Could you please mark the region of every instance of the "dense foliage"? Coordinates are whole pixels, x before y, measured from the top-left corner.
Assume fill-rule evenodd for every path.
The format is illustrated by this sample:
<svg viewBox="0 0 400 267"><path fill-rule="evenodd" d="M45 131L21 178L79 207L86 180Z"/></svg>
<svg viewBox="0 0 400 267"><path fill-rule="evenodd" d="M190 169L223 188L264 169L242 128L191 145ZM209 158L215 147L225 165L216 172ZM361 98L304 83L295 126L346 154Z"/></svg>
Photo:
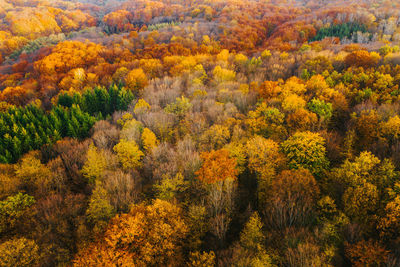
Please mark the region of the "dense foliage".
<svg viewBox="0 0 400 267"><path fill-rule="evenodd" d="M399 266L400 260L400 51L399 1L371 0L327 1L270 1L100 0L71 0L43 1L0 0L0 266L341 266Z"/></svg>

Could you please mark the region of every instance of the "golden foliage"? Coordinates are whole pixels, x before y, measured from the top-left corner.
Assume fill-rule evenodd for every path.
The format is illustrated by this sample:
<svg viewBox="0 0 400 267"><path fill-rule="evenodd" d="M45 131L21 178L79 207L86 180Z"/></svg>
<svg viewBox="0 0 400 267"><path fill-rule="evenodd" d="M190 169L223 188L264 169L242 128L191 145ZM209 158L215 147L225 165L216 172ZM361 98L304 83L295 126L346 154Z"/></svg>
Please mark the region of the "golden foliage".
<svg viewBox="0 0 400 267"><path fill-rule="evenodd" d="M137 145L135 141L128 141L122 138L118 144L114 146L113 150L117 153L118 158L122 166L125 170L133 170L137 168L141 167L142 164L141 161L144 155L142 151L139 150L139 146Z"/></svg>

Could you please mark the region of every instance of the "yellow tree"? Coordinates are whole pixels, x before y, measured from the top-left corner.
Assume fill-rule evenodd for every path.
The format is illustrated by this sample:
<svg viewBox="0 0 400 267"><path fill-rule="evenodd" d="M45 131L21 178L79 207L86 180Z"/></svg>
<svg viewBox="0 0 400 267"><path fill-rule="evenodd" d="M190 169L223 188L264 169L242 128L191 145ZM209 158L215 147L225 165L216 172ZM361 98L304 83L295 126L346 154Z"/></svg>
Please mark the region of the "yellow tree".
<svg viewBox="0 0 400 267"><path fill-rule="evenodd" d="M88 179L90 183L93 183L97 180L101 179L105 170L107 166L107 163L105 158L102 154L98 152L96 147L92 144L91 144L87 152L86 156L86 160L84 165L81 171L84 176Z"/></svg>
<svg viewBox="0 0 400 267"><path fill-rule="evenodd" d="M380 132L383 137L387 138L391 145L395 144L399 141L400 135L400 117L396 115L396 116L389 118L387 122L384 122L380 124Z"/></svg>
<svg viewBox="0 0 400 267"><path fill-rule="evenodd" d="M15 173L18 178L31 190L39 191L36 193L46 193L49 189L51 185L52 180L52 176L50 171L45 165L40 162L38 151L32 151L22 157L19 163L15 167Z"/></svg>
<svg viewBox="0 0 400 267"><path fill-rule="evenodd" d="M300 109L304 108L306 104L306 101L301 97L296 94L290 94L285 97L284 98L282 102L282 107L284 111L289 112L293 112Z"/></svg>
<svg viewBox="0 0 400 267"><path fill-rule="evenodd" d="M381 230L381 236L389 238L395 238L399 237L400 233L400 196L397 196L396 198L388 203L387 204L385 208L385 215L384 217L380 219L380 221L378 225L378 229Z"/></svg>
<svg viewBox="0 0 400 267"><path fill-rule="evenodd" d="M255 111L249 111L248 116L245 122L253 133L261 135L265 137L271 137L275 139L279 139L285 135L286 131L282 125L285 117L285 115L281 113L278 109L272 107L268 107L268 104L264 103L259 104Z"/></svg>
<svg viewBox="0 0 400 267"><path fill-rule="evenodd" d="M155 134L148 128L144 128L143 131L141 138L143 148L146 152L150 152L153 148L157 146L159 142Z"/></svg>
<svg viewBox="0 0 400 267"><path fill-rule="evenodd" d="M195 252L190 253L189 261L187 264L187 266L192 267L214 267L215 265L215 254L213 251L209 252L210 253L204 252L201 253L197 251Z"/></svg>
<svg viewBox="0 0 400 267"><path fill-rule="evenodd" d="M374 223L375 223L376 217L375 215L378 208L379 200L379 193L376 186L367 182L362 183L362 184L355 187L349 187L345 192L343 196L344 212L353 220L360 223L368 228Z"/></svg>
<svg viewBox="0 0 400 267"><path fill-rule="evenodd" d="M142 151L140 151L139 146L133 141L128 141L122 138L118 144L114 146L113 150L117 153L118 158L122 166L125 170L130 170L138 168L142 165L141 161L144 155Z"/></svg>
<svg viewBox="0 0 400 267"><path fill-rule="evenodd" d="M17 266L24 267L35 266L39 263L40 257L40 253L38 245L32 240L28 239L21 237L23 238L15 238L4 242L0 244L0 266Z"/></svg>
<svg viewBox="0 0 400 267"><path fill-rule="evenodd" d="M215 124L205 131L201 137L201 142L205 147L209 147L212 149L219 149L223 147L226 143L228 143L230 136L230 132L228 127L221 125Z"/></svg>
<svg viewBox="0 0 400 267"><path fill-rule="evenodd" d="M106 225L109 219L113 217L114 213L114 210L111 204L110 205L109 197L106 190L105 190L100 182L97 182L89 201L89 205L86 213L87 217L94 227L94 232L98 232L102 230Z"/></svg>
<svg viewBox="0 0 400 267"><path fill-rule="evenodd" d="M267 198L266 200L268 190L270 187L272 178L273 178L276 172L276 169L280 167L285 161L284 155L279 152L279 145L274 141L270 139L266 139L260 136L255 136L247 142L245 147L246 149L248 161L248 166L251 171L257 174L258 185L257 192L258 197L259 205L262 206L266 205Z"/></svg>
<svg viewBox="0 0 400 267"><path fill-rule="evenodd" d="M305 132L300 132L296 133L287 140L281 144L281 151L285 154L289 161L289 167L293 169L297 169L302 168L309 169L312 173L316 174L321 173L321 171L327 168L329 162L326 157L325 139L319 134L307 131Z"/></svg>
<svg viewBox="0 0 400 267"><path fill-rule="evenodd" d="M128 89L134 91L139 91L143 89L148 83L148 80L146 75L142 69L140 68L136 69L135 69L129 72L125 80Z"/></svg>
<svg viewBox="0 0 400 267"><path fill-rule="evenodd" d="M134 108L134 113L137 115L143 114L144 113L151 109L151 106L143 99L139 99Z"/></svg>
<svg viewBox="0 0 400 267"><path fill-rule="evenodd" d="M316 114L305 109L301 108L292 113L289 114L286 119L287 124L289 128L292 132L301 131L305 131L309 129L312 129L314 125L316 125L318 121L318 118Z"/></svg>
<svg viewBox="0 0 400 267"><path fill-rule="evenodd" d="M219 83L231 81L235 80L236 76L236 74L234 71L223 68L220 66L216 66L214 70L213 71L214 79Z"/></svg>
<svg viewBox="0 0 400 267"><path fill-rule="evenodd" d="M265 266L269 267L276 266L272 262L271 257L267 253L265 247L265 237L262 231L263 224L262 223L260 217L257 212L254 212L245 225L244 228L240 234L240 242L239 240L240 247L237 252L235 256L235 260L239 266Z"/></svg>
<svg viewBox="0 0 400 267"><path fill-rule="evenodd" d="M30 207L35 203L35 199L31 196L19 193L13 196L9 196L6 200L0 201L0 234L10 233L24 220L22 219L27 219L30 214Z"/></svg>

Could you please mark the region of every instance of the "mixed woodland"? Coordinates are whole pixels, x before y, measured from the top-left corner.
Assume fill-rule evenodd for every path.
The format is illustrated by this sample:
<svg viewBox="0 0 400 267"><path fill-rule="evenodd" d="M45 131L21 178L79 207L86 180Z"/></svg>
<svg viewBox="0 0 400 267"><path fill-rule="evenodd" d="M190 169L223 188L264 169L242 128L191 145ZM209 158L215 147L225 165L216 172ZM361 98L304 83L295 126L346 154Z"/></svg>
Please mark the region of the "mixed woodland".
<svg viewBox="0 0 400 267"><path fill-rule="evenodd" d="M248 267L275 266L305 267L316 266L400 266L400 46L400 2L388 0L45 0L0 0L0 266L187 266L198 267L229 266Z"/></svg>

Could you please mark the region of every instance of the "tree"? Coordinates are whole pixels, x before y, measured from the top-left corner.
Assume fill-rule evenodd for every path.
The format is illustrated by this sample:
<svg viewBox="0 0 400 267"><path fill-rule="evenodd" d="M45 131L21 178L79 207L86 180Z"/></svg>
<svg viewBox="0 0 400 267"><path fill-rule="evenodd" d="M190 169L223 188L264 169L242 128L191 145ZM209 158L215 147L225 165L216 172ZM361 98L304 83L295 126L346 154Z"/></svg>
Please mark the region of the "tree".
<svg viewBox="0 0 400 267"><path fill-rule="evenodd" d="M98 121L93 127L93 133L92 138L96 147L100 149L111 149L118 141L119 134L120 132L115 125L112 124L107 121Z"/></svg>
<svg viewBox="0 0 400 267"><path fill-rule="evenodd" d="M115 33L131 31L135 29L135 28L131 23L133 20L133 16L129 11L121 9L114 12L111 12L104 16L103 20L103 24L104 22L106 28L106 32L111 33Z"/></svg>
<svg viewBox="0 0 400 267"><path fill-rule="evenodd" d="M144 152L140 151L138 145L133 141L128 141L122 138L118 144L114 146L113 150L117 153L119 160L122 166L125 170L132 170L138 168L142 165L141 161L144 156Z"/></svg>
<svg viewBox="0 0 400 267"><path fill-rule="evenodd" d="M25 184L29 191L33 193L37 190L42 194L48 192L51 185L52 180L52 176L50 171L39 159L39 153L34 151L25 155L16 166L15 171L16 176Z"/></svg>
<svg viewBox="0 0 400 267"><path fill-rule="evenodd" d="M203 239L209 229L208 214L205 206L199 205L191 205L188 209L186 220L188 223L189 230L188 235L188 247L192 250L196 250L200 249L200 248L203 243Z"/></svg>
<svg viewBox="0 0 400 267"><path fill-rule="evenodd" d="M240 245L245 249L250 251L251 252L256 253L261 249L264 247L265 237L262 231L262 229L263 225L259 216L257 212L256 212L252 214L245 226L240 235Z"/></svg>
<svg viewBox="0 0 400 267"><path fill-rule="evenodd" d="M183 96L180 97L182 98L176 98L176 101L173 103L167 105L164 110L165 110L165 112L174 114L178 116L179 118L183 118L186 113L192 106L189 99Z"/></svg>
<svg viewBox="0 0 400 267"><path fill-rule="evenodd" d="M368 149L376 140L379 135L378 131L379 129L379 123L380 117L378 113L374 110L370 110L366 111L362 111L360 115L356 120L356 130L358 138L357 147L361 147L364 149Z"/></svg>
<svg viewBox="0 0 400 267"><path fill-rule="evenodd" d="M363 186L366 182L374 185L381 194L389 187L392 187L395 181L397 174L393 165L388 159L381 161L370 152L364 151L357 157L353 161L347 160L338 168L333 169L330 176L331 181L330 188L332 193L336 190L333 188L338 188L337 196L341 196L347 187L352 187Z"/></svg>
<svg viewBox="0 0 400 267"><path fill-rule="evenodd" d="M313 98L308 104L308 108L319 116L321 122L327 122L332 116L333 108L332 110L332 105L331 103L327 103L323 100L318 100L320 99Z"/></svg>
<svg viewBox="0 0 400 267"><path fill-rule="evenodd" d="M257 89L260 96L261 97L267 99L274 98L272 97L277 97L282 90L282 89L283 88L279 87L278 82L272 81L264 81Z"/></svg>
<svg viewBox="0 0 400 267"><path fill-rule="evenodd" d="M162 179L159 184L157 184L154 186L157 193L157 198L164 200L170 201L177 198L178 196L188 189L188 185L187 181L185 181L183 176L180 172L175 175L176 176L171 178L166 175Z"/></svg>
<svg viewBox="0 0 400 267"><path fill-rule="evenodd" d="M200 138L201 143L206 147L210 147L212 149L219 149L223 147L229 140L231 135L230 132L229 128L225 126L215 124L211 126L208 130L206 130Z"/></svg>
<svg viewBox="0 0 400 267"><path fill-rule="evenodd" d="M131 114L127 113L125 117L125 114L122 119L117 122L122 125L122 129L120 132L120 137L121 139L125 139L129 141L134 141L139 143L140 141L140 136L143 131L144 127L142 123L136 120L131 118Z"/></svg>
<svg viewBox="0 0 400 267"><path fill-rule="evenodd" d="M386 205L384 214L385 214L380 220L378 226L378 228L381 232L381 236L386 238L390 238L394 239L398 237L400 232L400 196L396 196L396 198L388 203Z"/></svg>
<svg viewBox="0 0 400 267"><path fill-rule="evenodd" d="M266 103L263 102L257 106L256 110L252 111L249 111L248 115L248 119L246 119L246 123L249 127L252 132L263 136L267 138L270 137L275 139L279 139L285 135L285 130L282 124L284 120L285 115L281 113L278 109L272 107L268 107Z"/></svg>
<svg viewBox="0 0 400 267"><path fill-rule="evenodd" d="M334 67L333 69L332 63L330 59L324 56L317 56L317 57L310 59L305 62L303 71L308 71L306 72L310 73L314 75L317 74L321 74L325 71L329 71L329 72L333 71Z"/></svg>
<svg viewBox="0 0 400 267"><path fill-rule="evenodd" d="M250 217L240 234L239 246L234 248L233 263L237 266L250 266L254 267L261 266L265 266L270 267L275 266L272 262L272 258L267 254L265 244L265 237L262 231L263 225L259 216L257 212L254 212Z"/></svg>
<svg viewBox="0 0 400 267"><path fill-rule="evenodd" d="M393 144L400 139L400 117L396 115L396 116L389 118L387 122L384 122L380 124L380 133L384 136L388 138L392 145Z"/></svg>
<svg viewBox="0 0 400 267"><path fill-rule="evenodd" d="M82 241L82 237L86 235L84 226L85 220L84 216L87 205L85 196L81 194L51 194L38 200L35 206L33 222L35 227L31 233L40 243L40 250L42 258L41 265L62 264L66 264L70 262L77 248L77 245Z"/></svg>
<svg viewBox="0 0 400 267"><path fill-rule="evenodd" d="M89 201L89 205L87 211L86 209L86 214L88 219L93 226L94 224L94 233L101 231L107 225L108 221L112 218L114 214L114 210L109 201L109 196L104 188L100 182L97 182Z"/></svg>
<svg viewBox="0 0 400 267"><path fill-rule="evenodd" d="M272 179L275 175L277 170L285 163L285 159L283 155L279 152L279 145L274 141L270 139L266 139L260 136L255 136L247 142L245 147L248 161L248 167L251 171L256 173L258 182L257 187L257 194L260 207L266 205L268 191L270 187Z"/></svg>
<svg viewBox="0 0 400 267"><path fill-rule="evenodd" d="M208 152L204 152L200 155L203 160L203 163L200 169L196 172L197 178L206 184L211 184L222 181L229 180L235 180L237 175L236 164L236 160L229 157L229 152L225 149L222 149L214 151Z"/></svg>
<svg viewBox="0 0 400 267"><path fill-rule="evenodd" d="M34 66L35 70L51 81L51 80L55 78L57 79L57 75L62 73L66 73L71 69L90 66L102 61L102 59L99 55L100 51L104 48L100 45L92 43L84 43L77 41L66 41L60 43L55 47L53 49L51 54L36 62L35 62ZM56 75L56 77L51 77L52 75Z"/></svg>
<svg viewBox="0 0 400 267"><path fill-rule="evenodd" d="M187 234L188 229L182 217L182 210L177 206L165 201L160 200L156 200L150 205L141 204L133 206L129 213L118 215L112 220L102 239L94 243L87 249L80 251L74 261L74 266L111 265L117 264L137 266L165 266L182 264L182 249L183 241Z"/></svg>
<svg viewBox="0 0 400 267"><path fill-rule="evenodd" d="M9 196L6 200L0 201L0 234L11 233L18 224L28 213L29 208L35 203L34 197L21 193L19 193L13 196Z"/></svg>
<svg viewBox="0 0 400 267"><path fill-rule="evenodd" d="M126 173L119 169L113 171L109 171L105 173L103 185L109 197L109 201L116 211L120 212L120 211L124 212L128 211L130 206L138 200L140 192L140 186L138 176L136 172Z"/></svg>
<svg viewBox="0 0 400 267"><path fill-rule="evenodd" d="M311 40L312 41L318 41L322 40L326 37L339 37L340 39L347 38L351 38L353 34L359 32L363 32L363 33L367 31L367 29L366 25L358 23L359 22L347 22L345 23L333 24L328 27L324 27L320 28L316 34Z"/></svg>
<svg viewBox="0 0 400 267"><path fill-rule="evenodd" d="M228 144L223 147L228 150L231 158L234 158L236 161L236 169L238 170L238 174L239 174L243 173L246 169L247 161L247 155L245 145L239 142L232 142Z"/></svg>
<svg viewBox="0 0 400 267"><path fill-rule="evenodd" d="M282 231L289 227L297 226L298 227L309 225L312 221L315 214L315 205L319 195L319 188L312 174L306 169L301 169L297 170L286 170L280 173L271 183L269 203L264 207L267 223L274 229Z"/></svg>
<svg viewBox="0 0 400 267"><path fill-rule="evenodd" d="M98 152L96 147L92 144L91 144L87 152L86 156L86 160L84 165L81 171L84 176L88 179L89 183L90 183L94 184L96 180L100 180L103 176L103 174L107 166L107 164L106 160L103 155L99 152Z"/></svg>
<svg viewBox="0 0 400 267"><path fill-rule="evenodd" d="M148 84L148 80L146 75L143 70L139 68L140 69L135 69L129 72L127 75L126 80L125 78L127 88L135 92L138 92L144 88Z"/></svg>
<svg viewBox="0 0 400 267"><path fill-rule="evenodd" d="M14 166L10 164L0 164L0 199L4 199L8 196L12 194L14 194L18 192L18 190L21 186L22 181L19 181L21 180L15 178L14 170Z"/></svg>
<svg viewBox="0 0 400 267"><path fill-rule="evenodd" d="M35 266L39 263L40 259L40 251L38 246L34 240L27 239L23 237L21 238L14 238L10 240L4 242L0 244L0 266L19 266L24 267Z"/></svg>
<svg viewBox="0 0 400 267"><path fill-rule="evenodd" d="M365 151L360 153L360 155L353 160L355 161L346 160L341 166L341 167L333 170L345 185L354 187L362 184L366 181L372 183L374 182L374 170L378 170L378 165L382 162L370 152Z"/></svg>
<svg viewBox="0 0 400 267"><path fill-rule="evenodd" d="M346 251L346 255L351 261L352 265L357 267L368 266L384 266L388 255L388 251L384 249L384 247L376 241L370 240L366 241L362 240L354 244L346 244L345 251Z"/></svg>
<svg viewBox="0 0 400 267"><path fill-rule="evenodd" d="M226 82L235 80L236 76L236 74L234 71L222 68L221 66L216 66L213 71L214 78L218 84L219 83Z"/></svg>
<svg viewBox="0 0 400 267"><path fill-rule="evenodd" d="M288 266L331 266L329 259L329 252L322 251L322 248L317 244L313 238L307 238L307 240L293 243L295 247L290 247L286 249L285 254L284 260L284 264Z"/></svg>
<svg viewBox="0 0 400 267"><path fill-rule="evenodd" d="M238 171L236 168L236 160L229 157L229 152L224 149L220 149L220 150L208 152L204 152L200 155L203 161L201 168L196 173L197 177L206 187L208 193L206 199L209 209L209 213L211 217L210 224L211 230L215 236L219 239L220 242L223 242L231 219L231 214L234 207L234 195L237 187L236 178Z"/></svg>
<svg viewBox="0 0 400 267"><path fill-rule="evenodd" d="M305 109L299 109L294 112L289 114L286 119L288 126L292 132L303 131L310 130L308 129L312 129L315 127L313 126L317 124L318 119L316 114Z"/></svg>
<svg viewBox="0 0 400 267"><path fill-rule="evenodd" d="M282 107L284 111L289 112L294 112L297 110L304 108L306 104L306 101L301 97L295 94L291 94L283 98L282 105Z"/></svg>
<svg viewBox="0 0 400 267"><path fill-rule="evenodd" d="M374 214L378 208L379 200L379 194L376 186L370 183L366 182L362 184L355 187L349 187L345 192L343 196L344 211L348 217L359 223L367 227L371 227L371 223L375 223L376 218Z"/></svg>
<svg viewBox="0 0 400 267"><path fill-rule="evenodd" d="M304 168L308 169L315 174L319 174L328 167L329 163L325 155L326 154L325 141L323 137L322 138L320 134L307 131L308 132L300 132L296 133L287 140L281 144L281 151L285 154L289 161L289 167L293 169Z"/></svg>
<svg viewBox="0 0 400 267"><path fill-rule="evenodd" d="M355 51L347 55L345 59L347 66L363 67L366 68L376 66L380 58L379 54L375 53L369 53L368 51L362 50L358 50L360 51Z"/></svg>
<svg viewBox="0 0 400 267"><path fill-rule="evenodd" d="M147 152L149 152L155 147L159 144L159 142L156 136L150 129L144 127L141 138L142 144L143 149Z"/></svg>
<svg viewBox="0 0 400 267"><path fill-rule="evenodd" d="M190 254L189 261L187 266L192 267L214 267L215 265L215 254L212 250L208 253L204 251L202 253L197 251L195 252L191 252Z"/></svg>
<svg viewBox="0 0 400 267"><path fill-rule="evenodd" d="M139 99L134 108L134 112L136 115L140 115L143 114L151 109L151 106L143 99Z"/></svg>

